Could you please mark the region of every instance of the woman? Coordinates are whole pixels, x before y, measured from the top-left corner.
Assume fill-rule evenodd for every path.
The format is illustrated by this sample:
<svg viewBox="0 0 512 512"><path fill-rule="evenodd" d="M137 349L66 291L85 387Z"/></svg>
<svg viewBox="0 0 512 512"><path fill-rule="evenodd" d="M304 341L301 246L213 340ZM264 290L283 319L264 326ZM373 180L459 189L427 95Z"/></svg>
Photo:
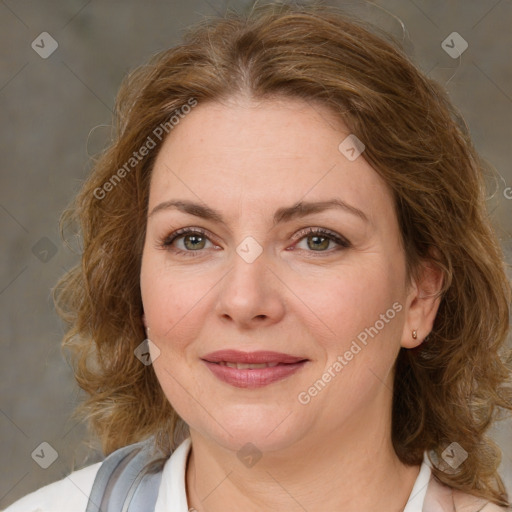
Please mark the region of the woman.
<svg viewBox="0 0 512 512"><path fill-rule="evenodd" d="M371 510L417 512L503 510L511 504L497 470L501 452L485 435L500 411L511 410L510 367L499 357L507 335L510 293L499 245L486 216L481 164L462 123L441 88L419 72L395 46L331 8L272 5L255 9L247 19L233 15L204 22L188 34L183 45L161 53L126 79L118 98L118 138L103 154L67 217L80 221L83 240L83 263L62 279L56 296L61 313L72 324L65 343L74 351L77 382L91 396L83 407L109 458L22 499L7 510L143 510L352 511Z"/></svg>

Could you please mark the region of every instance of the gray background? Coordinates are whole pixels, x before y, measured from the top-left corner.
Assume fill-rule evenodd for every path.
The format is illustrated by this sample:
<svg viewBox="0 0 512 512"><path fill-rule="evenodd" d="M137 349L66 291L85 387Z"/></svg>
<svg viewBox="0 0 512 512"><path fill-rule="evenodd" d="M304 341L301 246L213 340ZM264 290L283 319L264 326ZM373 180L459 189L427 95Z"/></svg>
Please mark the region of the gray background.
<svg viewBox="0 0 512 512"><path fill-rule="evenodd" d="M184 28L206 15L223 14L227 4L221 0L165 1L160 2L80 0L54 1L0 0L0 109L2 118L1 151L0 221L2 240L0 267L0 328L2 385L0 391L0 509L5 507L26 493L65 476L68 472L101 459L96 445L87 446L85 427L69 417L81 396L59 348L63 331L52 304L49 292L59 276L75 262L77 257L62 246L57 229L59 216L90 169L89 158L108 142L114 97L124 74L154 53L177 43ZM375 2L331 2L378 24L401 39L403 22L407 46L420 68L443 83L466 119L480 153L500 173L489 181L489 207L510 264L512 260L512 198L512 174L510 169L512 132L512 69L510 64L512 0L448 1L384 0ZM501 470L510 492L512 488L512 438L510 422L503 422L493 430L504 452ZM443 40L455 30L470 44L460 59L453 59L440 47ZM30 455L41 442L48 442L58 453L58 459L47 469L40 468ZM58 48L47 60L40 57L30 46L39 34L46 31L58 42ZM252 2L232 2L228 6L240 9Z"/></svg>

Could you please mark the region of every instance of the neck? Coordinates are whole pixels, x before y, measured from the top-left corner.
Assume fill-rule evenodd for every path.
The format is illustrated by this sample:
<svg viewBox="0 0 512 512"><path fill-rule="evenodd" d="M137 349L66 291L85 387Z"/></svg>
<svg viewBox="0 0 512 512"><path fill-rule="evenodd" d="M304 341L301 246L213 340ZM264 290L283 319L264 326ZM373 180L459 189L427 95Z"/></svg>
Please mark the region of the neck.
<svg viewBox="0 0 512 512"><path fill-rule="evenodd" d="M227 502L230 510L243 510L249 512L269 511L314 512L333 510L344 512L359 512L363 510L400 511L404 509L419 471L419 466L406 466L399 461L392 447L390 428L381 428L390 424L390 419L380 416L381 420L361 424L371 425L371 430L362 428L360 424L341 429L337 428L323 436L321 443L316 439L303 439L282 450L264 453L260 460L250 468L243 465L237 457L236 451L228 450L191 429L192 447L186 471L186 485L189 507L201 512L225 512Z"/></svg>

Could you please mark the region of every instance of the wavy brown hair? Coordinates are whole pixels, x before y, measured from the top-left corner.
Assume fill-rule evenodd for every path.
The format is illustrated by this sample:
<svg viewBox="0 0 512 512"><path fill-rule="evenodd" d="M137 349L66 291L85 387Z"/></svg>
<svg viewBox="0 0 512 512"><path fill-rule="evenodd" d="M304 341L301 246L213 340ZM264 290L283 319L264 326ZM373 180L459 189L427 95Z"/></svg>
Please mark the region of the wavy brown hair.
<svg viewBox="0 0 512 512"><path fill-rule="evenodd" d="M152 436L167 456L187 433L187 427L166 399L151 366L142 365L133 352L144 338L139 280L152 166L162 143L155 135L155 128L182 116L183 104L221 101L242 93L258 100L286 97L326 106L366 145L365 158L384 179L392 192L406 257L408 279L417 278L426 260L441 268L444 278L440 305L429 341L412 350L401 349L396 362L391 436L397 455L404 464L420 464L426 450L435 466L432 473L445 484L501 505L509 505L507 493L497 471L501 456L499 448L487 436L488 428L512 409L511 360L505 353L511 292L505 271L503 255L486 210L484 169L462 120L442 88L419 71L397 44L377 31L329 6L263 5L242 16L231 11L224 17L203 20L187 32L181 45L161 52L125 78L116 101L116 133L113 143L96 159L94 168L62 221L63 230L70 222L79 228L83 244L81 263L61 279L55 290L56 307L70 326L63 344L71 350L78 385L89 395L82 409L107 454L122 446ZM456 472L438 464L444 449L455 441L470 454ZM156 147L127 168L126 164L146 144L150 136Z"/></svg>

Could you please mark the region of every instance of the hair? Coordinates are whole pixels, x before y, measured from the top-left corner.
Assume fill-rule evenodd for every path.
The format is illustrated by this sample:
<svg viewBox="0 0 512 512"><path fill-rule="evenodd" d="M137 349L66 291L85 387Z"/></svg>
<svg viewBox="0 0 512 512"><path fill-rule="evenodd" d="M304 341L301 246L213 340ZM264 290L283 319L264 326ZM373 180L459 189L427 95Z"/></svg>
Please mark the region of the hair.
<svg viewBox="0 0 512 512"><path fill-rule="evenodd" d="M89 396L80 407L107 454L122 446L154 436L156 445L168 456L189 429L165 397L152 366L142 365L133 352L145 337L139 280L152 166L165 137L156 136L158 126L170 132L186 111L184 105L220 102L241 95L256 99L292 98L327 107L365 144L364 157L391 189L405 253L408 281L419 276L427 261L442 271L443 281L438 312L428 342L410 350L401 348L396 361L392 414L392 442L397 455L404 464L421 464L425 450L434 464L433 475L444 484L508 507L508 495L497 470L502 453L487 434L488 428L512 409L511 358L506 346L511 290L506 274L503 254L486 209L484 172L487 168L478 156L463 121L442 87L417 70L397 42L337 9L320 5L300 6L270 4L256 7L246 16L229 11L224 17L204 19L186 32L182 44L159 53L124 79L116 101L114 141L96 158L93 169L61 221L62 234L69 224L77 228L83 243L81 262L61 278L53 293L59 313L70 324L62 345L70 350L78 384ZM456 442L470 455L454 472L435 466L450 443ZM133 157L150 139L154 146L142 159Z"/></svg>

